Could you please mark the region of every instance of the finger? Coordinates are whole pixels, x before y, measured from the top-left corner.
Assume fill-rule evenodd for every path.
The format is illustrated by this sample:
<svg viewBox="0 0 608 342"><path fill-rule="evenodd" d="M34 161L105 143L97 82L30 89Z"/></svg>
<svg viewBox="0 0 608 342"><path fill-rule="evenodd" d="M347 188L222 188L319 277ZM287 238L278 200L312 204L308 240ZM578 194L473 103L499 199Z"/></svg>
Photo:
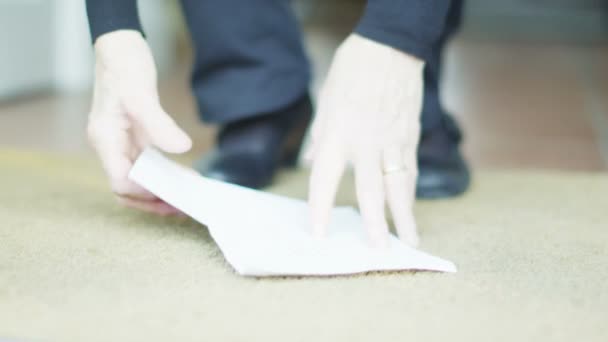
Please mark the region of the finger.
<svg viewBox="0 0 608 342"><path fill-rule="evenodd" d="M306 162L311 163L315 160L314 159L316 152L316 148L314 144L314 142L310 142L306 148L306 149L303 154L302 159Z"/></svg>
<svg viewBox="0 0 608 342"><path fill-rule="evenodd" d="M180 215L181 212L168 204L162 201L158 200L153 200L149 201L137 199L126 197L117 197L118 202L124 206L155 214L162 216L176 215Z"/></svg>
<svg viewBox="0 0 608 342"><path fill-rule="evenodd" d="M385 150L383 154L384 164L387 168L393 165L402 165L402 168L394 172L390 172L384 175L384 180L388 204L392 214L393 219L398 235L403 242L411 246L416 247L419 241L415 219L413 213L413 206L415 195L415 188L417 169L415 161L415 150L406 152L414 156L406 156L401 152L401 148L394 147Z"/></svg>
<svg viewBox="0 0 608 342"><path fill-rule="evenodd" d="M129 108L129 113L135 117L137 122L145 134L147 139L151 144L168 153L182 153L188 151L192 146L192 142L190 138L162 108L158 102L153 101L143 102Z"/></svg>
<svg viewBox="0 0 608 342"><path fill-rule="evenodd" d="M144 129L139 122L134 122L131 128L131 136L134 143L132 154L131 153L132 160L136 160L141 152L147 147L151 145L151 143L147 133Z"/></svg>
<svg viewBox="0 0 608 342"><path fill-rule="evenodd" d="M331 116L330 114L335 112L340 109L333 103L331 94L327 91L328 85L324 84L320 92L319 99L312 124L310 130L309 129L311 139L310 139L313 143L311 147L316 147L314 144L322 139L322 135L325 131Z"/></svg>
<svg viewBox="0 0 608 342"><path fill-rule="evenodd" d="M112 192L118 196L127 197L133 199L147 201L151 201L158 200L158 197L148 191L137 184L127 179L110 179Z"/></svg>
<svg viewBox="0 0 608 342"><path fill-rule="evenodd" d="M389 231L385 216L384 209L385 198L383 178L381 167L381 158L378 153L366 152L356 156L355 167L355 177L357 197L365 228L367 229L372 246L380 247L384 247L388 246L388 237Z"/></svg>
<svg viewBox="0 0 608 342"><path fill-rule="evenodd" d="M338 186L345 167L345 159L339 148L337 143L333 143L328 141L321 146L313 162L309 184L309 200L313 233L315 237L320 238L326 236L326 231Z"/></svg>
<svg viewBox="0 0 608 342"><path fill-rule="evenodd" d="M133 164L131 157L134 153L128 124L125 118L106 116L101 119L96 120L91 123L88 128L89 139L100 158L103 167L110 180L111 187L113 192L119 195L127 195L144 199L154 199L156 197L139 186L128 180L128 174Z"/></svg>
<svg viewBox="0 0 608 342"><path fill-rule="evenodd" d="M318 150L318 142L321 138L321 132L324 131L325 121L324 117L321 111L317 111L310 130L310 136L309 143L305 150L303 154L303 160L310 162L314 161L316 154ZM322 106L321 102L318 106Z"/></svg>

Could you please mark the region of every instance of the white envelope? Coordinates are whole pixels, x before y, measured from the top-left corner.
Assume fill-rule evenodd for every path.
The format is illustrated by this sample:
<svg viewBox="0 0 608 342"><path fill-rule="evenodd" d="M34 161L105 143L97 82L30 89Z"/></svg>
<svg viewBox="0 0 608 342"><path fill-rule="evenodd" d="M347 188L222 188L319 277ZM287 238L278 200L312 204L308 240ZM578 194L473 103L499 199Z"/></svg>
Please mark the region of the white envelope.
<svg viewBox="0 0 608 342"><path fill-rule="evenodd" d="M395 236L390 235L390 248L380 249L369 247L360 214L351 207L340 207L333 210L327 238L323 240L314 239L310 232L309 208L305 201L254 190L206 178L168 159L154 149L146 149L137 160L129 175L130 179L206 226L226 258L238 273L248 276L310 275L334 275L386 270L423 270L449 272L456 272L456 267L452 262L433 256L403 244Z"/></svg>

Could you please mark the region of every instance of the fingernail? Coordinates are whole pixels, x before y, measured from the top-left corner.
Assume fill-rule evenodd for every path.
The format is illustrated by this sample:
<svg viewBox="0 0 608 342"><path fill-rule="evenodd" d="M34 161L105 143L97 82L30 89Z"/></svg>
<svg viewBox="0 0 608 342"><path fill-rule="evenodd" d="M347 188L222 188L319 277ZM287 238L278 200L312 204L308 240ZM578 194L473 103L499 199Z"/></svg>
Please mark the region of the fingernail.
<svg viewBox="0 0 608 342"><path fill-rule="evenodd" d="M326 231L325 233L324 225L318 224L314 224L312 228L312 234L315 239L321 240L325 238L326 236Z"/></svg>
<svg viewBox="0 0 608 342"><path fill-rule="evenodd" d="M192 148L193 144L192 140L188 135L184 134L184 135L179 143L180 146L179 147L180 152L178 153L184 153L188 151Z"/></svg>

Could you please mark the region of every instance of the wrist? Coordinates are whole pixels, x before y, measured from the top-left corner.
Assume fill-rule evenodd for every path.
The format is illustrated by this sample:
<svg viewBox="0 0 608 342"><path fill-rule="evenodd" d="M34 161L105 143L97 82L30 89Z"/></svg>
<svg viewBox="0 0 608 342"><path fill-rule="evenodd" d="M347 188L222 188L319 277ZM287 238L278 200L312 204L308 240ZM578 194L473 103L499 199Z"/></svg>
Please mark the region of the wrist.
<svg viewBox="0 0 608 342"><path fill-rule="evenodd" d="M99 36L94 45L96 50L104 47L122 44L127 44L133 42L133 41L144 40L144 39L140 31L136 30L126 29L120 29L122 30L117 30L106 33Z"/></svg>
<svg viewBox="0 0 608 342"><path fill-rule="evenodd" d="M146 41L140 32L136 30L117 30L115 31L109 32L99 36L94 45L95 54L97 58L103 58L111 54L123 54L136 49L147 48L147 44Z"/></svg>
<svg viewBox="0 0 608 342"><path fill-rule="evenodd" d="M363 36L355 32L354 31L346 40L343 44L345 44L349 41L360 46L361 52L372 49L378 51L382 51L383 55L388 57L387 62L407 66L411 68L423 69L425 62L424 60L414 55L375 40Z"/></svg>
<svg viewBox="0 0 608 342"><path fill-rule="evenodd" d="M135 69L145 68L148 70L155 70L154 61L149 47L146 40L140 32L136 30L117 30L101 35L97 40L94 46L95 50L96 65L99 71L104 70L129 74Z"/></svg>

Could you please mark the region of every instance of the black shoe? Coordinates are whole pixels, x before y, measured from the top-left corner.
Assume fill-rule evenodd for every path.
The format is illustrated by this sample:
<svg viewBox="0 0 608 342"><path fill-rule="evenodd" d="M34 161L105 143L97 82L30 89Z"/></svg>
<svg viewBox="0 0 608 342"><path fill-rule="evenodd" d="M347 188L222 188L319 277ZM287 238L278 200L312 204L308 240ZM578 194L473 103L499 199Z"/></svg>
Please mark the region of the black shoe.
<svg viewBox="0 0 608 342"><path fill-rule="evenodd" d="M197 164L196 168L203 176L256 189L262 188L270 184L276 172L281 166L288 167L296 166L303 139L312 116L312 106L310 97L307 95L293 104L279 111L244 119L228 124L221 129L218 137L216 149Z"/></svg>
<svg viewBox="0 0 608 342"><path fill-rule="evenodd" d="M421 138L418 150L418 163L419 173L416 192L417 198L426 199L436 199L454 197L460 195L466 191L470 184L470 172L468 167L459 150L459 145L462 138L459 130L453 119L445 114L443 123L436 128L428 132L423 132Z"/></svg>

